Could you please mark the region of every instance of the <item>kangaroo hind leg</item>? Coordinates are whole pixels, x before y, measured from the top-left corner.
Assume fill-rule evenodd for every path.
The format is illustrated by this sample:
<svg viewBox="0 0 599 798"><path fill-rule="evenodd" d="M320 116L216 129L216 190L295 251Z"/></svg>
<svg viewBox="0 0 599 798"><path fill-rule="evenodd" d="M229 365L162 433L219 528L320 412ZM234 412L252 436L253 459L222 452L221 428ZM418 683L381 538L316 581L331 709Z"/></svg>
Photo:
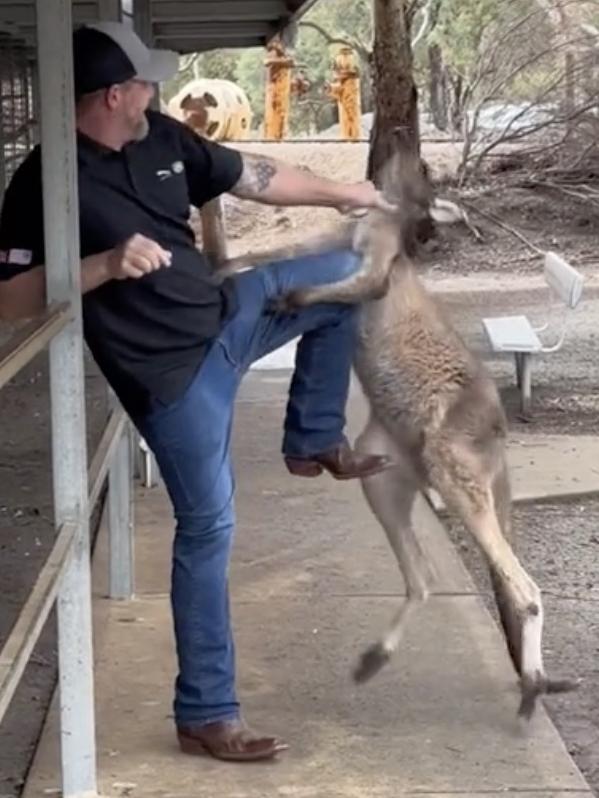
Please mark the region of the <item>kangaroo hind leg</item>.
<svg viewBox="0 0 599 798"><path fill-rule="evenodd" d="M569 681L551 681L546 676L542 653L543 607L540 589L520 563L503 533L496 506L493 488L493 477L479 460L461 443L447 443L443 446L429 447L426 456L430 469L431 480L450 510L458 515L481 549L497 584L501 585L501 596L505 605L502 618L509 618L508 635L518 630L520 640L507 641L510 649L519 659L516 667L520 675L521 700L519 714L527 718L532 716L539 695L573 689L575 685Z"/></svg>
<svg viewBox="0 0 599 798"><path fill-rule="evenodd" d="M365 452L387 452L398 465L393 468L362 480L362 487L370 508L383 528L395 556L405 583L407 597L396 612L383 636L363 653L354 671L354 680L360 683L367 681L381 669L398 649L408 621L415 612L428 599L431 577L425 554L420 546L411 524L412 507L419 485L411 464L381 426L372 418L356 443L356 448Z"/></svg>

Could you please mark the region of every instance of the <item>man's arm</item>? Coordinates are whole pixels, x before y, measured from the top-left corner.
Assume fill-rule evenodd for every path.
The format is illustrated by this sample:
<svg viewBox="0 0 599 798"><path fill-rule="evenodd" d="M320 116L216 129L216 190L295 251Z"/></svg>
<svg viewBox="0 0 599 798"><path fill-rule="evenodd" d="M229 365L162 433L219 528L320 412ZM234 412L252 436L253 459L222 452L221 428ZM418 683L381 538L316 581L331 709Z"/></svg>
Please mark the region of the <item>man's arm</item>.
<svg viewBox="0 0 599 798"><path fill-rule="evenodd" d="M82 294L88 293L110 280L136 279L163 266L170 266L171 254L155 242L141 235L137 234L113 249L84 258L81 262L81 288ZM4 281L0 281L0 318L9 321L32 317L42 313L46 306L45 265L40 265Z"/></svg>
<svg viewBox="0 0 599 798"><path fill-rule="evenodd" d="M37 316L42 312L46 306L45 266L41 265L19 274L7 281L0 283L0 318L10 321ZM82 260L81 279L82 294L92 290L107 280L107 253L102 253Z"/></svg>
<svg viewBox="0 0 599 798"><path fill-rule="evenodd" d="M249 199L267 204L292 206L299 205L334 207L342 211L364 208L377 207L386 210L392 209L370 181L356 183L342 183L315 175L303 169L295 167L265 156L243 153L243 168L241 176L230 192L241 199Z"/></svg>

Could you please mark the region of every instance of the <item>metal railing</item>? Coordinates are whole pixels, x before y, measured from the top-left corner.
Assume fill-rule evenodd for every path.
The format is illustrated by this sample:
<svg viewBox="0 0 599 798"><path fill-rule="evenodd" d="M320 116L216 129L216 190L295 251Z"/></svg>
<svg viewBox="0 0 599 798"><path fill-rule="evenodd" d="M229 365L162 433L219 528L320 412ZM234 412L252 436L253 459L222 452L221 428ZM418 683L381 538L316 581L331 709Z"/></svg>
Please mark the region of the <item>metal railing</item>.
<svg viewBox="0 0 599 798"><path fill-rule="evenodd" d="M18 331L0 350L0 389L48 346L49 350L54 512L57 533L52 549L0 653L0 723L6 712L53 605L57 605L58 633L62 798L92 797L97 792L91 605L91 559L89 517L108 478L108 519L110 542L110 597L130 598L133 590L133 566L130 425L124 410L115 404L88 469L87 464L77 189L75 133L72 79L71 28L71 0L36 0L39 96L34 98L40 107L44 214L47 311ZM107 8L114 5L113 0L101 0Z"/></svg>
<svg viewBox="0 0 599 798"><path fill-rule="evenodd" d="M124 410L118 405L111 412L88 469L88 508L91 513L101 496L103 487L108 478L108 527L110 543L110 560L109 597L116 599L131 598L133 591L133 535L131 489L132 482L130 423ZM65 521L58 529L54 544L12 629L0 652L0 724L16 691L29 659L55 601L60 597L63 580L71 564L75 546L81 543L81 531L77 521ZM52 342L59 338L73 322L73 313L69 304L63 303L57 306L50 306L44 314L28 323L0 348L0 388L15 376ZM59 651L60 657L70 656L70 651ZM85 602L89 600L87 593L79 597Z"/></svg>
<svg viewBox="0 0 599 798"><path fill-rule="evenodd" d="M35 115L33 105L33 76L31 60L31 49L25 41L6 31L0 31L0 195L14 172L33 144L35 136Z"/></svg>

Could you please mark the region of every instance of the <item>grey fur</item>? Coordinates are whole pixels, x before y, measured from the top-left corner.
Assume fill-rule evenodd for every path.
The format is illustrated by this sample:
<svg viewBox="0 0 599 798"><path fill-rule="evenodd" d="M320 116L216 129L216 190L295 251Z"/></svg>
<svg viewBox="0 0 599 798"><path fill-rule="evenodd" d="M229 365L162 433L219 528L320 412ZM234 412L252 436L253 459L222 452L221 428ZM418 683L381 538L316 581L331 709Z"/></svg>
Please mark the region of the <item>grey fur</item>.
<svg viewBox="0 0 599 798"><path fill-rule="evenodd" d="M543 670L541 644L543 613L540 592L511 549L511 501L506 452L507 422L496 386L479 358L470 351L454 329L440 302L427 292L408 253L413 249L412 231L430 206L430 190L418 165L405 155L387 170L386 196L399 207L396 217L376 210L354 225L346 224L337 241L351 244L363 256L361 269L346 281L295 292L279 299L279 310L290 310L317 302L362 303L355 369L370 406L370 420L355 445L361 450L393 455L398 467L363 480L362 487L372 510L385 530L406 582L407 597L384 636L365 653L354 674L361 683L375 674L397 649L409 617L428 598L432 580L429 564L409 520L416 493L435 489L477 542L487 559L509 651L521 679L521 715L532 716L538 695L576 686L570 682L549 682ZM321 240L306 244L304 251L323 249ZM289 250L266 256L263 261L292 254Z"/></svg>

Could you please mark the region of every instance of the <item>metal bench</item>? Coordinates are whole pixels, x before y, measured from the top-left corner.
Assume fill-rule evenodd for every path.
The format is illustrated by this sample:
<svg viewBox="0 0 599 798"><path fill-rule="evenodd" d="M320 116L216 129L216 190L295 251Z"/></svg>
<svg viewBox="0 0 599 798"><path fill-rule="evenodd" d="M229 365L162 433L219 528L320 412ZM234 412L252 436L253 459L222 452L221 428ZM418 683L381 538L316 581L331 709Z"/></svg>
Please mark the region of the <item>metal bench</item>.
<svg viewBox="0 0 599 798"><path fill-rule="evenodd" d="M583 276L561 257L553 252L546 252L544 260L544 276L550 290L552 305L559 301L563 311L558 325L554 317L540 327L535 327L525 315L483 318L482 323L493 352L513 354L515 359L517 384L521 394L521 409L524 414L529 411L531 400L532 355L536 354L556 352L561 348L565 340L568 324L571 318L571 313L577 306L581 299L583 288ZM554 343L548 344L543 342L539 335L549 331Z"/></svg>

